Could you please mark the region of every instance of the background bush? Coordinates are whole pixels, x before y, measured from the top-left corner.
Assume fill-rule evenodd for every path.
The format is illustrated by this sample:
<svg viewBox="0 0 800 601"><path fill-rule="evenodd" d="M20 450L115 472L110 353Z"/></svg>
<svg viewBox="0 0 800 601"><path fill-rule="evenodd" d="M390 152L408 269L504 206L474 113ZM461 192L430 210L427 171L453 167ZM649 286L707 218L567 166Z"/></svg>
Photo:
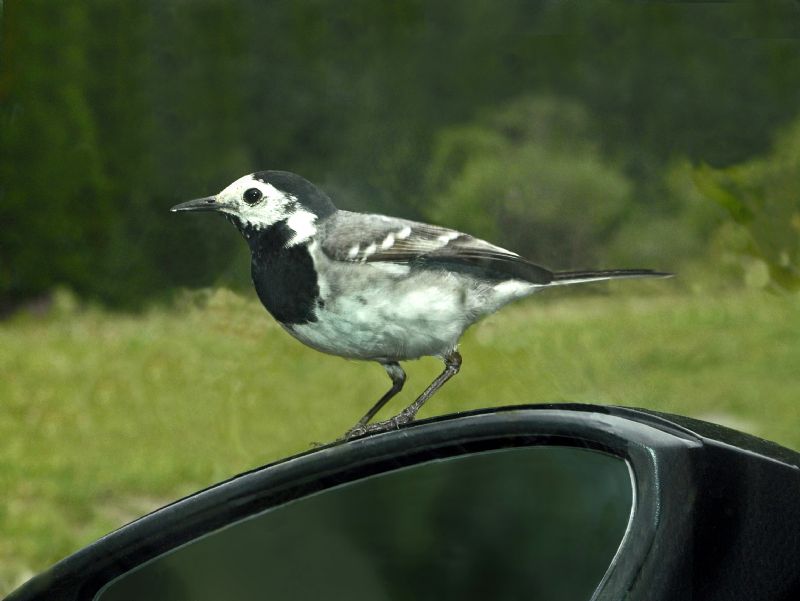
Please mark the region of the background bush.
<svg viewBox="0 0 800 601"><path fill-rule="evenodd" d="M779 134L773 150L766 155L723 169L715 169L706 165L697 166L694 173L698 189L726 210L730 217L746 235L738 237L738 253L752 260L744 264L749 281L754 285L765 286L769 284L790 290L800 290L800 119Z"/></svg>
<svg viewBox="0 0 800 601"><path fill-rule="evenodd" d="M552 97L537 97L518 100L473 124L445 129L439 137L431 164L431 203L426 212L429 219L458 228L492 240L498 240L510 248L556 267L597 264L606 258L604 247L633 203L631 182L620 169L603 160L596 141L589 132L589 120L585 110L576 103Z"/></svg>
<svg viewBox="0 0 800 601"><path fill-rule="evenodd" d="M786 0L764 3L549 2L476 0L454 3L399 0L392 2L317 0L307 2L236 0L59 2L3 0L0 53L0 306L10 309L66 284L82 296L114 306L135 307L178 286L246 285L247 275L236 233L211 219L178 219L165 212L174 202L214 192L244 173L266 168L292 169L319 183L348 208L448 220L559 267L599 266L617 258L672 268L699 253L710 223L674 191L673 166L706 164L720 170L766 155L776 134L796 117L800 103L797 2ZM786 278L785 271L772 266L769 274ZM724 176L740 181L742 169Z"/></svg>

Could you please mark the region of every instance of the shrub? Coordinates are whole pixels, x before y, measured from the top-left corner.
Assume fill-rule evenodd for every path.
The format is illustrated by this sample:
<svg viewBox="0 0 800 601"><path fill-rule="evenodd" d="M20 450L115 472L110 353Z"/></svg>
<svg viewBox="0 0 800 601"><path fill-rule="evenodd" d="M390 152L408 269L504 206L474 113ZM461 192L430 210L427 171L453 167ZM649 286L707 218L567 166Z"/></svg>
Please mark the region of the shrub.
<svg viewBox="0 0 800 601"><path fill-rule="evenodd" d="M730 219L747 233L746 242L737 249L749 265L748 273L751 281L769 282L772 286L788 290L800 290L800 118L777 139L772 151L766 156L727 168L717 169L702 164L694 170L695 182L701 193L725 209ZM766 277L755 277L762 272Z"/></svg>
<svg viewBox="0 0 800 601"><path fill-rule="evenodd" d="M552 97L527 97L518 100L472 123L445 129L438 137L428 177L432 200L426 211L427 218L497 242L531 258L557 268L599 266L604 260L603 244L612 234L631 205L632 185L622 171L603 158L593 137L588 116L581 106L573 102Z"/></svg>

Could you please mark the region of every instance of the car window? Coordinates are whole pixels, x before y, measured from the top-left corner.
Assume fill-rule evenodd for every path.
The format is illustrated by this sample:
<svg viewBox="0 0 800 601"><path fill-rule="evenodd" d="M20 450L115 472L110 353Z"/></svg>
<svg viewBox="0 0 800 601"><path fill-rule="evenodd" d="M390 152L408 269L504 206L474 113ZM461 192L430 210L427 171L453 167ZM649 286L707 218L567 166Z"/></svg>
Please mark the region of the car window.
<svg viewBox="0 0 800 601"><path fill-rule="evenodd" d="M620 545L631 513L632 489L628 466L622 459L598 452L568 447L543 446L507 449L434 461L363 479L287 503L207 535L163 555L109 583L95 598L101 601L159 599L165 601L346 598L351 600L448 599L541 599L551 601L588 601Z"/></svg>

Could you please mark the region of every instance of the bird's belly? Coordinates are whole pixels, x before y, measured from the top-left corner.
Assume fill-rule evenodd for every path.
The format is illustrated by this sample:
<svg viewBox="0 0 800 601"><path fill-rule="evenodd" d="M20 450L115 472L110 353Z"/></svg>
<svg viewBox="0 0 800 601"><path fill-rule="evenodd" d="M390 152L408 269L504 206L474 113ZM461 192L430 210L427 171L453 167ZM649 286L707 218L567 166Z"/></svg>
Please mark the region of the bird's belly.
<svg viewBox="0 0 800 601"><path fill-rule="evenodd" d="M448 289L437 282L436 286L423 286L404 289L363 289L355 293L338 295L334 298L323 299L323 306L316 311L316 322L287 326L287 330L302 342L320 351L350 358L374 360L401 360L414 359L424 356L441 356L453 349L471 320L464 310L460 291L453 287Z"/></svg>

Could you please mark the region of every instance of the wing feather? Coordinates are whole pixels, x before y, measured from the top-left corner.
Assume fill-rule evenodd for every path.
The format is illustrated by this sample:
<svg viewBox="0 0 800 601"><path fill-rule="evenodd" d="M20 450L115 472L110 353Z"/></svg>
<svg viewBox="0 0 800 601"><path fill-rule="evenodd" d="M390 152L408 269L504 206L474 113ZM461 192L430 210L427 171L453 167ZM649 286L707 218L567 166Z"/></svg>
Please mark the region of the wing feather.
<svg viewBox="0 0 800 601"><path fill-rule="evenodd" d="M324 222L321 239L323 252L333 260L349 262L390 262L468 272L487 279L520 279L543 285L551 282L554 276L550 271L530 262L513 252L457 231L433 225L382 216L339 211Z"/></svg>

